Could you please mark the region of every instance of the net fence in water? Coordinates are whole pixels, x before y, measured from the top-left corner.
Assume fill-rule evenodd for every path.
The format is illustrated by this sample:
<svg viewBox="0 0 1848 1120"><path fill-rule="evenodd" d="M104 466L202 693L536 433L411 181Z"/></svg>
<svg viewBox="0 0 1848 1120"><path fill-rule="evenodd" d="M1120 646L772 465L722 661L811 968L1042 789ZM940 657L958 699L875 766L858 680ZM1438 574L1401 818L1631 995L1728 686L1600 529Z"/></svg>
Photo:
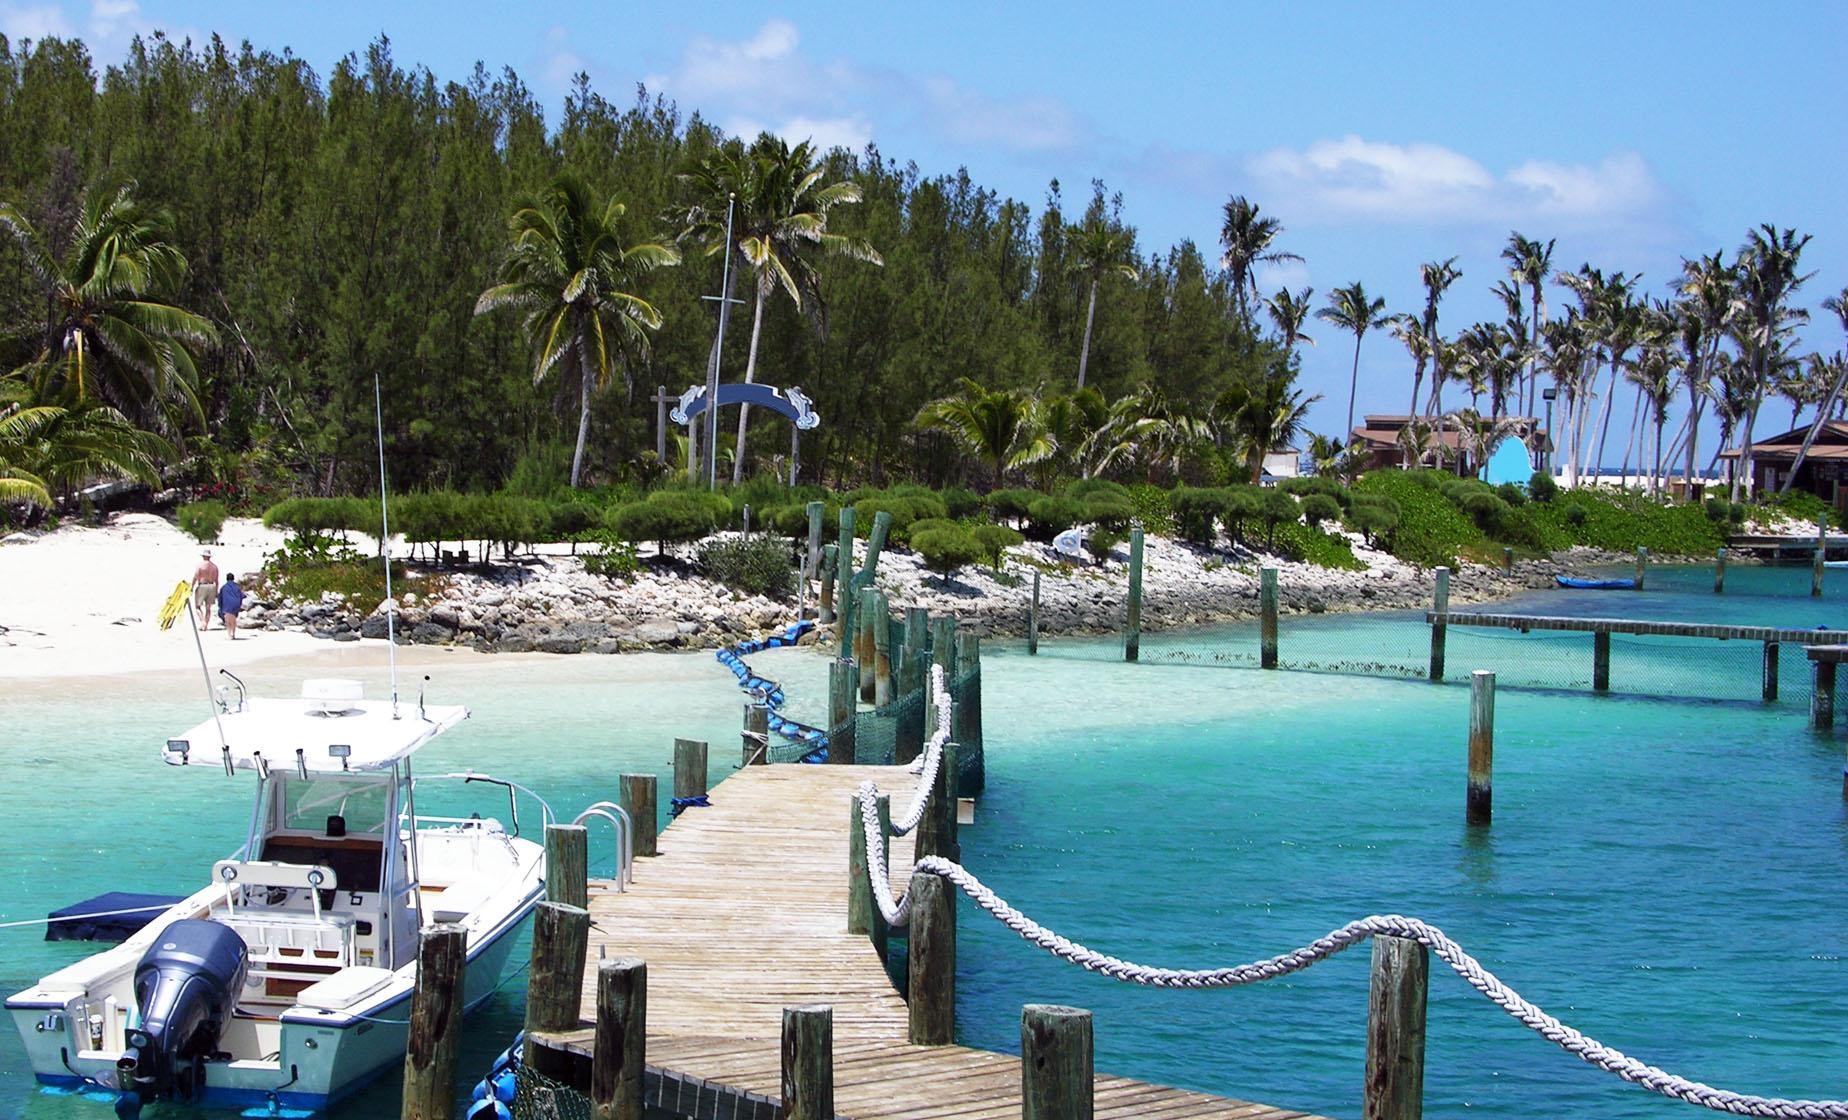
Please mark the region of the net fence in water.
<svg viewBox="0 0 1848 1120"><path fill-rule="evenodd" d="M1762 641L1611 633L1608 688L1611 693L1693 700L1761 701L1765 686L1765 645ZM1430 675L1432 630L1421 611L1378 614L1283 616L1278 625L1278 668L1297 671L1422 680ZM1451 623L1445 628L1444 680L1465 683L1473 669L1492 670L1500 687L1586 691L1594 689L1596 635L1589 632L1514 629ZM1141 636L1141 662L1256 669L1261 667L1261 629L1256 621L1201 631L1171 631ZM1812 667L1800 642L1782 642L1776 650L1777 702L1807 705L1813 688ZM1120 660L1121 644L1106 642L1043 643L1041 655Z"/></svg>
<svg viewBox="0 0 1848 1120"><path fill-rule="evenodd" d="M523 1064L514 1065L516 1090L510 1111L515 1120L591 1120L593 1113L592 1102L588 1096L565 1083L546 1076Z"/></svg>

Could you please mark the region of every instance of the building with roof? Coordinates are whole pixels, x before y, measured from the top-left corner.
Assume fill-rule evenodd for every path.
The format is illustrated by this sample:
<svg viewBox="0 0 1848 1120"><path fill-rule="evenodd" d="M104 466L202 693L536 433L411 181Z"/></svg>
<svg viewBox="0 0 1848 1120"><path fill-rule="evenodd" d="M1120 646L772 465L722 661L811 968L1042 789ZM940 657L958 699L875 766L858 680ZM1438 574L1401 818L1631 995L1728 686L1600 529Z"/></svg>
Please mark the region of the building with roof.
<svg viewBox="0 0 1848 1120"><path fill-rule="evenodd" d="M1475 474L1490 459L1511 439L1525 447L1531 470L1539 468L1544 451L1551 445L1538 419L1531 417L1476 418L1474 433L1465 429L1457 416L1367 415L1351 434L1350 443L1360 445L1361 470L1390 469L1406 465L1406 432L1416 424L1425 426L1426 432L1412 439L1423 445L1422 465L1432 466L1440 456L1446 468L1456 470L1461 457L1460 473ZM1485 449L1483 436L1488 437Z"/></svg>
<svg viewBox="0 0 1848 1120"><path fill-rule="evenodd" d="M1752 448L1752 490L1760 494L1776 492L1795 469L1797 477L1791 488L1808 491L1822 498L1838 511L1848 510L1848 421L1831 419L1822 424L1800 466L1795 462L1811 427L1807 424L1754 442ZM1744 451L1742 446L1727 449L1719 456L1727 463L1730 473L1737 470Z"/></svg>

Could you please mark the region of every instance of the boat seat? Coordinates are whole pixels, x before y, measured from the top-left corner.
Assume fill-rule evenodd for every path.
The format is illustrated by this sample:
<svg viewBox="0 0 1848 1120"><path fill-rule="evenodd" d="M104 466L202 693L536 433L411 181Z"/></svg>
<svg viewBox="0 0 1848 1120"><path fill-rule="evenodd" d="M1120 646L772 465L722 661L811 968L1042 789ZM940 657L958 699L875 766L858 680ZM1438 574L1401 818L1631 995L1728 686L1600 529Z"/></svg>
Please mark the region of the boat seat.
<svg viewBox="0 0 1848 1120"><path fill-rule="evenodd" d="M296 997L297 1006L332 1011L343 1010L375 993L392 981L395 975L391 970L367 966L354 966L343 970L302 990Z"/></svg>
<svg viewBox="0 0 1848 1120"><path fill-rule="evenodd" d="M433 897L426 895L424 903L432 921L450 923L463 921L483 906L491 891L479 883L471 882L442 887Z"/></svg>

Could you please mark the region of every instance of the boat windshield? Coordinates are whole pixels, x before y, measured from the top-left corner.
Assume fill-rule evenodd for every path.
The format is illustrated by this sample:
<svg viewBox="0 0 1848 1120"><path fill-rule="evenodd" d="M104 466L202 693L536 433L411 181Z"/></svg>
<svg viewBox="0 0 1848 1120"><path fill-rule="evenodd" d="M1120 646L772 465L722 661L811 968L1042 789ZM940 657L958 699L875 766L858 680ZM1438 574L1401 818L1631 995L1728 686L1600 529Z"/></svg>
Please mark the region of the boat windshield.
<svg viewBox="0 0 1848 1120"><path fill-rule="evenodd" d="M291 780L286 783L283 828L318 833L324 829L330 816L342 816L348 833L379 834L385 832L390 790L389 782L357 781L326 778L306 781Z"/></svg>

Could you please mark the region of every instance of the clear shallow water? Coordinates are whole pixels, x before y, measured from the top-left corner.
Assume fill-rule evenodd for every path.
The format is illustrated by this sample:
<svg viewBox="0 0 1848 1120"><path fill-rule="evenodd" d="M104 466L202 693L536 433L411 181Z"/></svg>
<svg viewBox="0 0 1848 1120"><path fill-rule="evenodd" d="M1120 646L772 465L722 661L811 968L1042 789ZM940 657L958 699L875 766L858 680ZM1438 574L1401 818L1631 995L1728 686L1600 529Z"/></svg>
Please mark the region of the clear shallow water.
<svg viewBox="0 0 1848 1120"><path fill-rule="evenodd" d="M963 842L966 863L1035 918L1101 950L1163 966L1215 966L1279 952L1369 912L1410 912L1442 925L1508 981L1561 1017L1640 1058L1731 1088L1780 1095L1838 1096L1848 1045L1837 1026L1848 1004L1839 898L1848 881L1840 735L1811 734L1796 706L1652 700L1504 689L1498 699L1495 824L1486 835L1462 827L1466 687L1360 677L1121 663L1100 643L1050 643L1032 660L1018 646L989 644L985 667L989 787ZM235 843L247 804L222 778L158 766L159 739L199 719L196 678L155 687L131 683L102 707L79 698L0 698L13 765L0 805L9 823L0 919L31 917L106 888L183 891ZM1129 987L1053 961L971 907L961 915L959 1037L968 1044L1015 1050L1022 1002L1068 1002L1096 1011L1099 1069L1347 1117L1360 1113L1368 953L1364 947L1284 981L1223 992L1163 992ZM437 673L432 696L471 703L476 718L426 753L426 771L474 766L532 784L568 813L612 792L620 770L668 771L672 735L696 735L712 742L715 780L731 766L740 707L730 674L705 656L459 661ZM1427 1115L1658 1117L1695 1114L1603 1075L1529 1034L1433 962L1427 1083ZM1843 620L1848 572L1819 607L1807 598L1808 570L1733 568L1726 597L1711 596L1711 571L1653 569L1648 593L1546 593L1517 609L1810 626ZM108 1106L33 1090L10 1030L0 1034L0 1115L105 1119ZM85 950L0 930L0 980L10 992ZM789 683L796 717L822 711L825 662L802 651L770 651L752 663ZM464 1063L472 1081L518 1026L518 980L471 1023ZM368 1092L347 1115L395 1116L394 1078ZM1379 623L1375 619L1317 618L1333 641ZM297 674L270 672L251 682L262 693L295 688Z"/></svg>

